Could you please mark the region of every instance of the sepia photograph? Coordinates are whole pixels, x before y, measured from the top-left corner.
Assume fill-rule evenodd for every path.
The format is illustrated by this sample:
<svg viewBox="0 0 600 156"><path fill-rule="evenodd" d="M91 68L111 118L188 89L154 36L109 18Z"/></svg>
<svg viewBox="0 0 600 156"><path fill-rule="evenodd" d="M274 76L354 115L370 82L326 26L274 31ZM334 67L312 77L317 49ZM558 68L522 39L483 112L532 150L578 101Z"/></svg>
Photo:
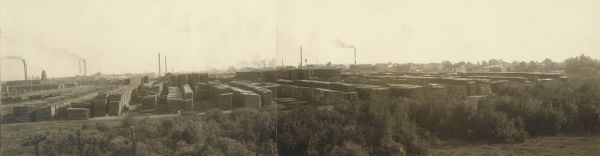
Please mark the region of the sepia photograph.
<svg viewBox="0 0 600 156"><path fill-rule="evenodd" d="M587 156L600 155L600 0L337 0L0 0L0 156L394 156L472 156L487 155L510 156Z"/></svg>

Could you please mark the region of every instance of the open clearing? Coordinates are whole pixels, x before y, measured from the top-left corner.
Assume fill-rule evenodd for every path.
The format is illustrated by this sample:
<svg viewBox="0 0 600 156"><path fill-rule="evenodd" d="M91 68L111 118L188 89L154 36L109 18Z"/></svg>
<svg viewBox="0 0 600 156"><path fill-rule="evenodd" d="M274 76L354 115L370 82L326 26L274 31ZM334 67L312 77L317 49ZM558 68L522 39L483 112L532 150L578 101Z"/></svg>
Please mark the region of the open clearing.
<svg viewBox="0 0 600 156"><path fill-rule="evenodd" d="M453 156L476 155L490 155L494 156L497 155L501 156L518 155L535 155L554 156L577 155L600 155L600 136L557 136L553 137L532 138L523 143L513 144L474 144L452 143L446 143L450 145L445 145L432 149L432 155L448 155Z"/></svg>

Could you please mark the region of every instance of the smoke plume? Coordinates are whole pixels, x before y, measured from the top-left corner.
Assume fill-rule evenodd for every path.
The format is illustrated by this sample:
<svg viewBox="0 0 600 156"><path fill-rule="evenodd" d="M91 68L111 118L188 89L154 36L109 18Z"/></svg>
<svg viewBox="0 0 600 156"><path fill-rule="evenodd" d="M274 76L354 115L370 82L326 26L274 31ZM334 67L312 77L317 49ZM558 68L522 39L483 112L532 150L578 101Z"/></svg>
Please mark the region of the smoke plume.
<svg viewBox="0 0 600 156"><path fill-rule="evenodd" d="M72 57L81 61L85 60L81 57L68 51L69 50L63 50L62 52Z"/></svg>
<svg viewBox="0 0 600 156"><path fill-rule="evenodd" d="M340 40L337 40L337 44L339 47L346 48L355 48L355 46L350 44L348 44Z"/></svg>
<svg viewBox="0 0 600 156"><path fill-rule="evenodd" d="M16 60L24 61L25 59L19 56L2 56L1 58L3 59Z"/></svg>

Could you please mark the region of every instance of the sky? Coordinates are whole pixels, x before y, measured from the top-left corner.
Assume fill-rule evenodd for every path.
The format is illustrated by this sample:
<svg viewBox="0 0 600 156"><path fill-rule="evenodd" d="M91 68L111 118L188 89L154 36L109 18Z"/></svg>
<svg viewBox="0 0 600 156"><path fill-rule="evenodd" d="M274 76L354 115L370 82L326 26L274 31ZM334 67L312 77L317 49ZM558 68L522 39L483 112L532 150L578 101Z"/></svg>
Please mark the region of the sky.
<svg viewBox="0 0 600 156"><path fill-rule="evenodd" d="M264 60L269 65L297 65L299 61L299 48L303 48L303 56L309 64L330 62L348 64L354 62L351 46L357 47L357 63L376 63L381 62L414 63L440 62L444 60L473 62L492 59L528 61L549 58L558 61L574 56L584 54L600 59L600 1L594 0L456 0L450 1L436 0L263 0L24 0L0 0L0 56L18 56L27 60L29 75L38 75L44 69L50 77L72 76L79 74L78 66L79 58L86 58L89 73L123 73L156 72L158 67L157 53L166 54L169 71L190 71L216 69L225 69L231 66L260 66ZM22 62L13 59L0 59L2 80L23 79Z"/></svg>

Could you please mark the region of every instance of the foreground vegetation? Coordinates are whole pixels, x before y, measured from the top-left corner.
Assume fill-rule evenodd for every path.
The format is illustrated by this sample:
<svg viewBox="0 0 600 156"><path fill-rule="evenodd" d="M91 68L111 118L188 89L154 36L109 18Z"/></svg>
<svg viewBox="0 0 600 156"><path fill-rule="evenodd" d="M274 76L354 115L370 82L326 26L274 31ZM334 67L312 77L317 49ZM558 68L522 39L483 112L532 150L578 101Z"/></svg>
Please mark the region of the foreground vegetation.
<svg viewBox="0 0 600 156"><path fill-rule="evenodd" d="M492 144L452 141L439 146L431 150L431 155L450 156L481 155L535 155L554 156L577 155L597 155L600 150L597 145L600 145L600 138L597 136L589 137L591 136L554 136L548 137L532 138L522 143L508 144Z"/></svg>
<svg viewBox="0 0 600 156"><path fill-rule="evenodd" d="M476 105L468 105L464 100L456 99L450 96L431 99L385 99L360 103L339 104L330 110L319 110L313 106L303 106L287 111L259 111L243 109L224 114L217 110L208 111L204 117L196 114L186 114L172 118L148 118L140 120L126 119L117 124L108 125L103 122L87 122L78 126L60 129L50 128L36 131L41 134L47 133L46 139L40 143L40 152L46 155L130 155L135 147L137 155L274 155L276 151L281 155L420 155L441 153L431 149L443 148L446 140L459 140L484 144L521 143L533 138L561 135L594 135L600 133L600 79L594 78L547 81L529 84L507 83L497 88L497 94L483 99ZM1 151L3 155L22 155L34 151L30 145ZM135 135L131 134L131 129L135 129Z"/></svg>

